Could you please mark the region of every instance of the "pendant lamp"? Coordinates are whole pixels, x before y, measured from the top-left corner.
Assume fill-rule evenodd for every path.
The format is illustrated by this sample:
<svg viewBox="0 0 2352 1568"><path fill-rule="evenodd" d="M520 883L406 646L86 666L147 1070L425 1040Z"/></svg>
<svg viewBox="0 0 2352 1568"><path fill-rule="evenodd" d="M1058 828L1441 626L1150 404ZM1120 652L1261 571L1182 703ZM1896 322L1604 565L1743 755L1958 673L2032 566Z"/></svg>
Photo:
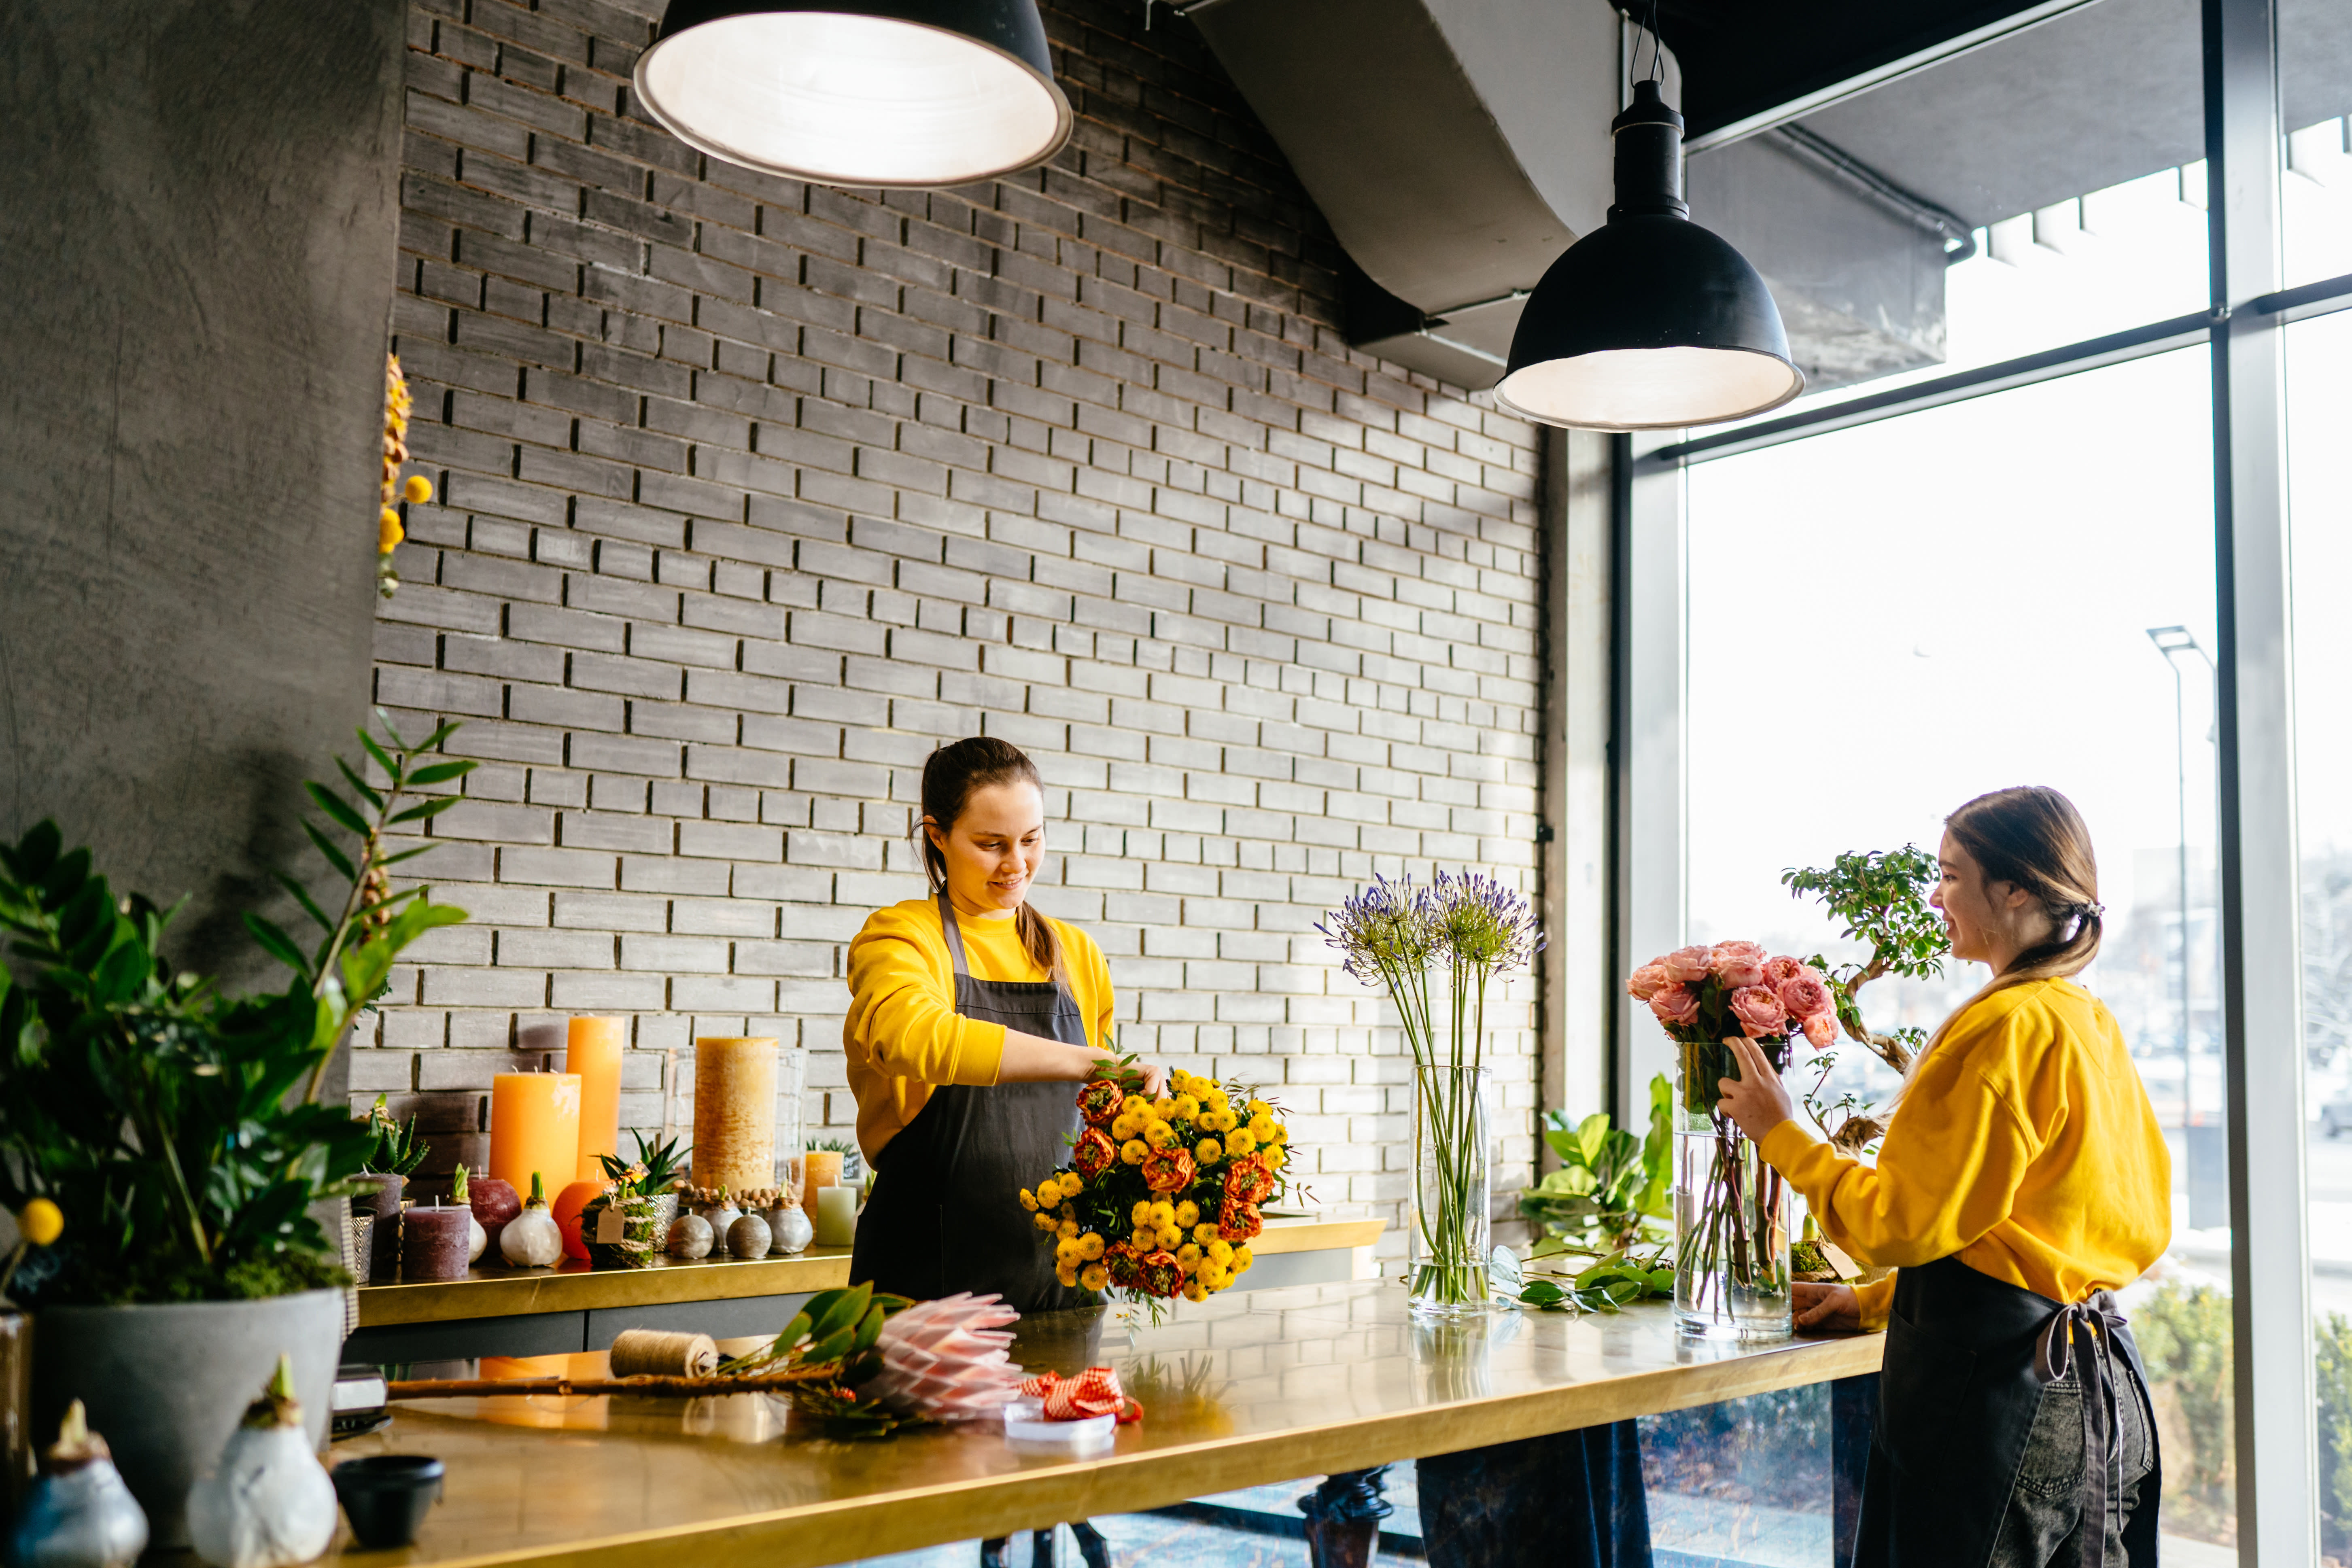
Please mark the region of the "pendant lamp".
<svg viewBox="0 0 2352 1568"><path fill-rule="evenodd" d="M1612 121L1615 198L1604 226L1581 238L1552 264L1526 302L1496 398L1505 408L1542 424L1616 431L1687 427L1735 419L1772 408L1798 395L1805 380L1792 362L1780 316L1759 275L1731 245L1690 220L1681 184L1682 118L1664 104L1656 80L1636 82L1632 104Z"/></svg>
<svg viewBox="0 0 2352 1568"><path fill-rule="evenodd" d="M672 0L656 40L637 60L633 79L643 106L680 140L712 156L757 170L829 184L884 187L941 187L982 181L1035 164L1057 152L1071 132L1072 107L1053 79L1048 45L1034 0Z"/></svg>

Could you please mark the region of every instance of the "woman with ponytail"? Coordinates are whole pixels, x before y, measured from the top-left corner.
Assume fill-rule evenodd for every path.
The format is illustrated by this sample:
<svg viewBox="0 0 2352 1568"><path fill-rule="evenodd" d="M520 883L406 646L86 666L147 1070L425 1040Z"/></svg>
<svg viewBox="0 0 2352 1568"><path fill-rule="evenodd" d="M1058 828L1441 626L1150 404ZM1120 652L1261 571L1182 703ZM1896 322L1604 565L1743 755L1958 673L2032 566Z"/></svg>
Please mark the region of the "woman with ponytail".
<svg viewBox="0 0 2352 1568"><path fill-rule="evenodd" d="M851 1278L887 1291L929 1300L963 1290L996 1293L1024 1313L1076 1306L1091 1298L1058 1286L1050 1252L1014 1198L1023 1186L1067 1160L1068 1137L1077 1127L1075 1088L1109 1051L1113 996L1104 954L1084 932L1041 913L1026 900L1045 853L1045 802L1037 769L1020 750L1003 741L981 736L939 748L923 768L918 843L932 896L874 911L850 946L845 1042L847 1082L856 1100L858 1142L878 1178L857 1232ZM1157 1070L1146 1068L1149 1092L1157 1092Z"/></svg>
<svg viewBox="0 0 2352 1568"><path fill-rule="evenodd" d="M2089 832L2070 802L2053 789L2024 786L1978 796L1948 817L1936 893L1956 957L1989 964L1993 977L1936 1031L1907 1074L1874 1167L1816 1141L1793 1117L1790 1095L1752 1043L1733 1040L1741 1078L1722 1080L1723 1107L1807 1199L1824 1233L1859 1260L1897 1270L1871 1287L1797 1285L1801 1325L1887 1330L1881 1393L1854 1560L1859 1568L2035 1568L2056 1563L2109 1568L2154 1563L2160 1470L2140 1356L2113 1296L2160 1258L2170 1239L2168 1154L2119 1026L2105 1005L2072 980L2098 952L2103 915Z"/></svg>

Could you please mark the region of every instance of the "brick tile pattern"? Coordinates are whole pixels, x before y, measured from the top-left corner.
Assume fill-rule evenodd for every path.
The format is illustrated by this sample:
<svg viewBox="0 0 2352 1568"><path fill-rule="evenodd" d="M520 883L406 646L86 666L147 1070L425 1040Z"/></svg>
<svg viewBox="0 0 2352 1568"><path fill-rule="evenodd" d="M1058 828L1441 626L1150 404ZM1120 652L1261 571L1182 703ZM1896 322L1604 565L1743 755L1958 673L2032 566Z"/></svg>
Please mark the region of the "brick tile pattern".
<svg viewBox="0 0 2352 1568"><path fill-rule="evenodd" d="M1028 748L1049 781L1053 853L1040 905L1090 930L1112 959L1124 1048L1275 1086L1291 1108L1323 1203L1396 1210L1408 1187L1409 1073L1371 996L1338 972L1312 921L1372 871L1484 865L1533 889L1538 788L1537 445L1530 429L1475 398L1350 352L1337 331L1333 241L1266 136L1186 25L1120 0L1047 0L1047 21L1078 128L1048 168L943 194L813 188L704 160L637 111L626 82L658 0L417 0L412 9L396 345L418 396L414 448L439 493L408 513L399 594L381 609L375 699L399 719L466 721L453 749L482 760L418 868L474 920L420 942L352 1070L354 1099L392 1091L460 1149L478 1149L489 1073L543 1056L566 1012L635 1014L625 1122L657 1123L660 1053L704 1033L773 1032L806 1049L805 1119L814 1136L851 1122L839 1047L844 946L870 907L922 891L908 835L922 759L939 742L985 730ZM1533 1168L1533 982L1507 989L1497 1110L1503 1186Z"/></svg>

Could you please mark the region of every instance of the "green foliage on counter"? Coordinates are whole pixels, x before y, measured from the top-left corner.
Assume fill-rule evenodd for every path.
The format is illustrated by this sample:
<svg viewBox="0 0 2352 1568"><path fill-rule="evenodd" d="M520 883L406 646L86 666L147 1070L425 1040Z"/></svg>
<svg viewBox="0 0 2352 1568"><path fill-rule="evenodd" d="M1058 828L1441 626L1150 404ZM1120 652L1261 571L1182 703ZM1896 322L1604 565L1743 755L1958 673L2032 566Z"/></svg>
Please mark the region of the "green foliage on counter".
<svg viewBox="0 0 2352 1568"><path fill-rule="evenodd" d="M325 784L308 785L313 802L352 842L307 822L304 828L351 891L333 919L291 878L280 879L326 934L309 952L257 913L244 917L258 942L298 973L285 992L232 998L171 963L163 946L174 913L138 893L117 894L83 848L67 849L56 823L44 820L0 852L0 924L10 939L0 977L0 1201L16 1209L37 1195L54 1200L65 1218L59 1242L31 1256L14 1279L16 1297L36 1305L253 1299L342 1282L339 1246L306 1211L314 1199L341 1195L377 1146L378 1131L341 1107L315 1103L320 1073L357 1013L383 992L395 954L426 931L467 918L418 889L392 893L386 868L423 849L386 853L384 830L430 817L455 796L402 805L410 789L461 777L471 763L416 761L447 739L446 724L413 749L386 724L384 742L362 731L360 742L384 778L373 785L339 759L341 773L364 808Z"/></svg>
<svg viewBox="0 0 2352 1568"><path fill-rule="evenodd" d="M1601 1111L1575 1121L1559 1110L1548 1113L1545 1140L1562 1163L1520 1196L1522 1215L1542 1226L1546 1234L1531 1253L1531 1260L1573 1253L1600 1258L1665 1241L1672 1174L1672 1086L1664 1075L1656 1076L1650 1086L1649 1129L1645 1139L1612 1127L1610 1114Z"/></svg>

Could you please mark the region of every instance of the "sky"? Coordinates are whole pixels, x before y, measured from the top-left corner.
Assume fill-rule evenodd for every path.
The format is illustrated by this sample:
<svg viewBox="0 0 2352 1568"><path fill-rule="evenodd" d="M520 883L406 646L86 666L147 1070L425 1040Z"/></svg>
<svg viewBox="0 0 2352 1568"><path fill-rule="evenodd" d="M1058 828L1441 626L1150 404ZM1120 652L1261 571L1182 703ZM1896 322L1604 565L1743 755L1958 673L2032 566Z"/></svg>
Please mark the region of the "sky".
<svg viewBox="0 0 2352 1568"><path fill-rule="evenodd" d="M2084 814L2098 850L2112 951L2121 953L2135 903L2168 900L2179 828L2174 674L2146 632L2179 624L2211 649L2215 620L2208 351L2200 346L1694 467L1689 470L1691 910L1694 938L1826 942L1829 930L1778 884L1785 867L1825 864L1842 850L1936 845L1943 815L1983 790L2032 782L2061 788ZM1980 254L1948 271L1949 358L1914 380L2200 309L2207 291L2201 166L2090 195L2072 211L2029 216L1979 233ZM2294 527L2302 831L2306 853L2352 843L2352 734L2337 717L2352 669L2352 312L2290 329L2290 494ZM2352 165L2338 137L2321 153L2308 136L2286 181L2289 281L2352 272ZM2211 680L2202 659L2181 655L2189 839L2205 852L2191 886L2208 902L2214 813ZM2142 973L2142 1029L2175 1029L2168 989ZM2107 991L2131 992L2132 977L2108 973Z"/></svg>

